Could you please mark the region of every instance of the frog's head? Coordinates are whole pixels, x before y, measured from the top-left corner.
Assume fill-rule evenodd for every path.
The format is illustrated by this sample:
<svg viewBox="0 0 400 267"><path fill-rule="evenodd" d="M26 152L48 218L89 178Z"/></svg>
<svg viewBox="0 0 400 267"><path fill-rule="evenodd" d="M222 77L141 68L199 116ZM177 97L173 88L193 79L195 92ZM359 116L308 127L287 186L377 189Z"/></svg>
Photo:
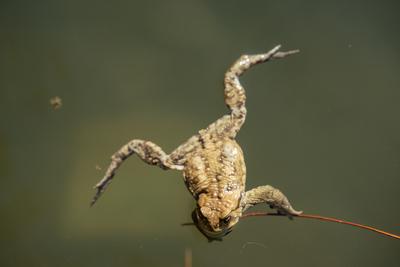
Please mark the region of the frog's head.
<svg viewBox="0 0 400 267"><path fill-rule="evenodd" d="M209 199L209 201L199 201L197 206L192 213L192 218L194 223L201 232L207 237L209 241L218 240L230 233L232 229L238 222L242 213L242 208L237 205L232 206L225 202L225 203L215 199Z"/></svg>
<svg viewBox="0 0 400 267"><path fill-rule="evenodd" d="M199 230L206 236L209 241L220 240L225 236L231 232L233 227L239 220L240 216L235 216L229 215L223 218L219 218L213 214L214 212L207 213L204 208L196 208L192 213L192 218L194 223Z"/></svg>

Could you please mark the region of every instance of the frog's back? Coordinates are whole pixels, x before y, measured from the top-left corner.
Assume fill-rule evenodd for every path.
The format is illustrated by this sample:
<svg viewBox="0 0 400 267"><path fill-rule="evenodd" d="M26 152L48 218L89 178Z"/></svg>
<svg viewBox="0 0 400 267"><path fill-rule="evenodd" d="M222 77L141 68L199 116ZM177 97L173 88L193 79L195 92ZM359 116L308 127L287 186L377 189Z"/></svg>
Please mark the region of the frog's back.
<svg viewBox="0 0 400 267"><path fill-rule="evenodd" d="M189 190L196 199L207 198L208 202L213 202L213 205L222 205L228 209L232 209L236 208L243 192L245 188L246 170L242 150L235 140L224 138L213 142L212 139L201 139L202 145L198 148L188 155L184 171L185 182Z"/></svg>

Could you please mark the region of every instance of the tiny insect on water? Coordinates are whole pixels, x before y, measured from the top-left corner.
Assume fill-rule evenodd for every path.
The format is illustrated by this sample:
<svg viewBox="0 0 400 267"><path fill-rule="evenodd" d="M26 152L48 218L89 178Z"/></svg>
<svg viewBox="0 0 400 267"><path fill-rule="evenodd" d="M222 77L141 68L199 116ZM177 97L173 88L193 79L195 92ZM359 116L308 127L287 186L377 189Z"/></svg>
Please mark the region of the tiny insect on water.
<svg viewBox="0 0 400 267"><path fill-rule="evenodd" d="M224 236L231 232L242 216L244 211L255 205L263 203L277 210L276 214L281 216L310 218L310 215L302 215L302 211L298 211L293 208L288 199L281 191L269 185L260 186L247 191L245 189L246 175L246 168L242 151L235 138L245 121L247 113L245 103L246 98L245 91L239 80L240 76L254 65L276 59L281 59L299 52L295 50L284 52L279 51L281 46L279 45L266 53L253 55L243 55L226 71L224 79L224 91L225 103L229 109L229 114L223 116L211 124L206 128L201 130L169 154L165 153L159 146L149 141L134 139L123 146L111 157L111 162L103 178L95 187L97 191L91 203L93 205L111 182L117 169L130 155L135 154L145 162L151 165L155 165L165 170L176 170L183 171L184 182L197 203L192 215L193 222L197 227L209 240L220 240Z"/></svg>

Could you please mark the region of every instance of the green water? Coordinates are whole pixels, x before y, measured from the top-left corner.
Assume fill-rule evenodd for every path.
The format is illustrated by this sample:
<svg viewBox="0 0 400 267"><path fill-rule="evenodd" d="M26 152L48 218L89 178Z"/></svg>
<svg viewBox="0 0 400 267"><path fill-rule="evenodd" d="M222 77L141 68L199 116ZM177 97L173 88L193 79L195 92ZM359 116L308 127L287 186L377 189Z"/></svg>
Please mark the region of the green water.
<svg viewBox="0 0 400 267"><path fill-rule="evenodd" d="M189 222L194 202L184 186L180 172L162 170L148 165L133 157L124 164L113 183L93 209L88 206L94 192L92 187L102 176L111 156L121 145L134 138L150 139L169 152L196 132L227 112L223 100L222 80L225 70L240 54L264 52L281 42L286 49L301 49L301 54L279 61L258 66L244 75L241 81L247 90L248 119L237 139L245 153L248 171L247 188L265 184L275 185L287 194L295 208L310 213L337 217L376 226L400 234L400 215L398 206L400 198L400 65L399 4L395 1L207 1L4 1L0 2L0 175L1 179L0 204L0 266L183 266L185 248L192 249L194 266L400 266L400 241L346 226L299 219L292 221L283 218L255 218L243 220L234 231L221 242L208 243L194 227L182 227L180 223ZM56 111L51 108L48 100L55 96L61 97L64 105Z"/></svg>

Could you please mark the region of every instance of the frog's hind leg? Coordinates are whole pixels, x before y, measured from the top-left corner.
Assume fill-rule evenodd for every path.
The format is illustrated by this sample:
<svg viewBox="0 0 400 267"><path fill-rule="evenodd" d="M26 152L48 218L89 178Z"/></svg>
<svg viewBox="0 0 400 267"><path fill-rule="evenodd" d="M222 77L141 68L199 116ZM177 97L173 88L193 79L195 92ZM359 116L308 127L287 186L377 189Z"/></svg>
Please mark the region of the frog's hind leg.
<svg viewBox="0 0 400 267"><path fill-rule="evenodd" d="M239 81L239 77L252 66L273 59L283 58L286 56L297 53L299 50L294 50L286 52L279 52L280 46L276 46L275 48L264 54L250 55L243 55L229 68L225 75L224 83L225 87L224 92L225 98L225 102L231 111L230 114L223 116L211 124L205 129L199 131L199 134L193 136L170 154L170 159L174 164L183 165L186 159L185 156L190 153L205 146L208 143L214 140L218 140L222 137L235 138L237 133L245 121L246 114L245 99L246 101L245 91Z"/></svg>
<svg viewBox="0 0 400 267"><path fill-rule="evenodd" d="M149 141L134 139L119 149L111 158L111 162L103 178L95 187L97 191L91 203L92 206L104 191L114 177L116 171L120 166L129 156L133 154L137 154L143 161L149 164L158 166L163 169L175 169L180 170L184 168L181 166L175 165L171 163L168 155L157 145Z"/></svg>
<svg viewBox="0 0 400 267"><path fill-rule="evenodd" d="M282 52L278 51L281 46L279 45L274 48L265 54L247 55L242 55L228 70L225 75L224 82L225 88L224 92L225 98L225 102L231 111L230 118L231 126L228 130L228 135L233 139L245 121L246 113L245 101L246 99L245 91L240 83L239 78L243 73L254 65L268 61L271 59L278 59L300 52L297 50Z"/></svg>
<svg viewBox="0 0 400 267"><path fill-rule="evenodd" d="M243 207L243 211L244 211L253 206L262 203L267 203L271 208L275 208L281 213L286 214L289 216L294 215L300 215L303 211L298 211L293 208L290 203L286 196L279 190L273 187L268 185L263 185L265 186L260 186L252 189L246 192L241 204Z"/></svg>

